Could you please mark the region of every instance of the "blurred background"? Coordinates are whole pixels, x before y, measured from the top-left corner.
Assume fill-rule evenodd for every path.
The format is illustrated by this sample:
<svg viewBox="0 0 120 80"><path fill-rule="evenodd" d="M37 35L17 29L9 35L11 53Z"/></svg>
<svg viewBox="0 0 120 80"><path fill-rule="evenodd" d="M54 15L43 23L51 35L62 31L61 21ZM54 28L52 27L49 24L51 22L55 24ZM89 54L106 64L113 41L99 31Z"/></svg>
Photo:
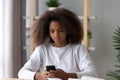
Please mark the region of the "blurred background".
<svg viewBox="0 0 120 80"><path fill-rule="evenodd" d="M32 5L30 3L31 0L0 0L0 26L1 24L0 31L0 78L13 78L11 77L17 78L17 74L19 70L29 58L31 54L30 47L30 29L31 23L30 19L31 13L31 10L35 10L33 11L34 16L40 17L47 9L48 11L48 6L46 5L46 1L48 0L33 0L34 4ZM90 54L98 72L100 77L106 79L107 77L106 75L107 71L114 70L115 70L115 66L114 68L116 58L115 57L117 53L113 46L112 37L115 30L120 24L120 0L90 0L90 16L94 17L90 20L89 30L92 32L92 37L89 41L89 46L93 48L93 49L90 50ZM77 15L82 17L84 14L83 15L84 9L84 0L60 0L58 1L62 4L58 7L64 7L69 9L76 13ZM31 9L30 6L33 6L35 9ZM36 8L36 6L38 6L37 9ZM83 24L83 20L81 20L82 22Z"/></svg>

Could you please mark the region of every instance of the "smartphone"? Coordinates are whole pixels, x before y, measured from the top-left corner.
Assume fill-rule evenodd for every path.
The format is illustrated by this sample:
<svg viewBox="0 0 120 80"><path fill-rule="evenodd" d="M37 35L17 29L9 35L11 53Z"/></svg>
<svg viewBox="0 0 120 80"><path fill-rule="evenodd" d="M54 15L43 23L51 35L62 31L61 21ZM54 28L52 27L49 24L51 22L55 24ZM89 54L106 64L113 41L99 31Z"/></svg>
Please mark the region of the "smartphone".
<svg viewBox="0 0 120 80"><path fill-rule="evenodd" d="M53 70L56 70L55 66L53 65L50 65L46 66L46 68L47 71Z"/></svg>

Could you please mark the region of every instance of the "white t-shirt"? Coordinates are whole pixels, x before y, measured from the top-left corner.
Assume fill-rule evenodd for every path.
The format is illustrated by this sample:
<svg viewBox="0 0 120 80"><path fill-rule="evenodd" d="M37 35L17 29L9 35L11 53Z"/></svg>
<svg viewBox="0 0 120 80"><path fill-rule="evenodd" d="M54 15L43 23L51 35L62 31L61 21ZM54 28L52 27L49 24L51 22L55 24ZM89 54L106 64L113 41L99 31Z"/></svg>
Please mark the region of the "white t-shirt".
<svg viewBox="0 0 120 80"><path fill-rule="evenodd" d="M91 60L88 52L82 44L67 44L66 46L62 47L55 47L51 44L47 44L49 45L41 45L37 47L36 48L32 55L31 55L30 59L21 69L18 74L18 77L21 79L34 79L34 76L36 72L43 72L41 71L46 70L46 66L49 65L55 65L56 69L61 69L68 73L76 73L78 78L80 78L85 75L88 76L96 76L96 70Z"/></svg>

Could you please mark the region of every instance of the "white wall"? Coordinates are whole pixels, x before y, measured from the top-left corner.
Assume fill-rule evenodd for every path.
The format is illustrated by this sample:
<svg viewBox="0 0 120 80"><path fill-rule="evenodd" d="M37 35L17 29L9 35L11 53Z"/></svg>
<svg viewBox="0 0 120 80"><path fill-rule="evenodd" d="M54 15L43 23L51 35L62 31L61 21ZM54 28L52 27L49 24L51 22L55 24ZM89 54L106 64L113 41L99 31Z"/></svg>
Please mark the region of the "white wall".
<svg viewBox="0 0 120 80"><path fill-rule="evenodd" d="M117 63L115 62L116 58L115 56L117 53L118 52L114 49L112 41L113 39L112 40L113 33L115 29L119 24L120 27L120 9L119 11L120 4L119 6L120 0L91 0L91 15L94 15L98 17L98 19L92 22L91 23L91 30L92 30L94 34L93 36L94 36L93 40L95 44L97 47L96 51L94 52L93 52L92 56L94 60L96 67L97 68L99 72L101 77L105 78L108 77L104 74L106 74L108 70L112 70L116 68L112 65L114 65Z"/></svg>
<svg viewBox="0 0 120 80"><path fill-rule="evenodd" d="M91 55L94 62L97 70L98 70L99 74L100 77L103 78L107 78L106 74L108 70L112 70L116 68L113 66L117 63L115 61L116 59L115 54L116 56L117 52L113 47L112 39L113 33L115 29L119 24L120 27L120 7L119 3L120 5L120 0L89 0L91 1L90 4L91 11L90 14L92 16L96 16L97 18L96 20L92 20L91 22L90 29L91 30L93 34L93 39L92 37L91 44L92 46L96 46L96 50L95 51L91 51ZM83 0L61 0L59 1L63 3L63 5L61 5L69 8L77 14L79 15L83 15Z"/></svg>

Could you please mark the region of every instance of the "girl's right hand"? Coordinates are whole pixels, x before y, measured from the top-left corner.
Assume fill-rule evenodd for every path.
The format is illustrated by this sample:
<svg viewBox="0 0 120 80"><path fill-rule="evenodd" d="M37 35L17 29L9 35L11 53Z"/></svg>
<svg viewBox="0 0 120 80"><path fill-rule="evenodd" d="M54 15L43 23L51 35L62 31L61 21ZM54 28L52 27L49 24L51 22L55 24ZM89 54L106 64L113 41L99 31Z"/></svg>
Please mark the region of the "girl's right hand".
<svg viewBox="0 0 120 80"><path fill-rule="evenodd" d="M49 74L51 73L47 71L44 71L40 73L36 72L36 73L34 77L35 80L47 80L47 78L53 77Z"/></svg>

